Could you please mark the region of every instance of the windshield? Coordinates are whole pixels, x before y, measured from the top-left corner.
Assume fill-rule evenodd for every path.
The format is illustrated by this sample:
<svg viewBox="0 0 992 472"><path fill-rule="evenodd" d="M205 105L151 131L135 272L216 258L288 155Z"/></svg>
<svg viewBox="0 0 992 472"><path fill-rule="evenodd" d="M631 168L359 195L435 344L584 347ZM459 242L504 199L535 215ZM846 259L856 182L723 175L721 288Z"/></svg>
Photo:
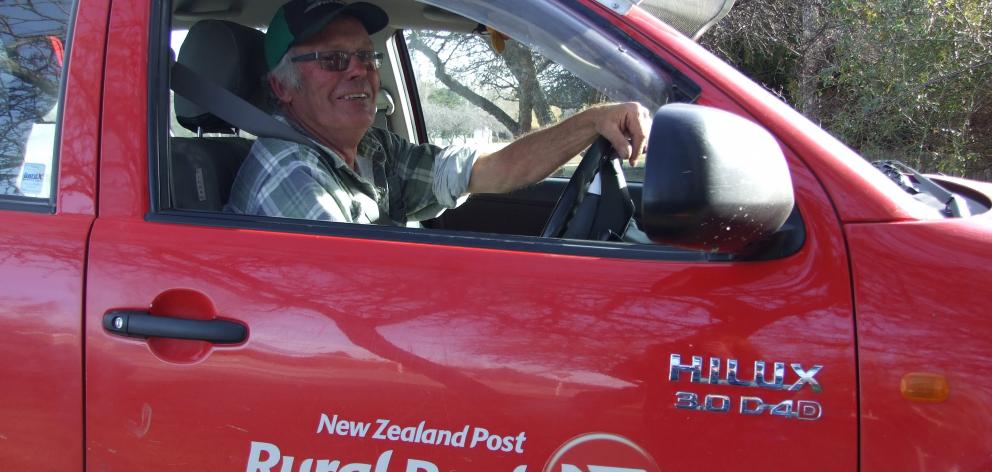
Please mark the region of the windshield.
<svg viewBox="0 0 992 472"><path fill-rule="evenodd" d="M535 2L531 0L508 0L497 5L481 0L426 0L425 3L454 12L497 30L522 43L555 62L613 101L637 101L649 109L656 109L668 102L671 82L667 74L655 67L650 61L604 34L600 26L548 2ZM529 14L520 15L524 10Z"/></svg>

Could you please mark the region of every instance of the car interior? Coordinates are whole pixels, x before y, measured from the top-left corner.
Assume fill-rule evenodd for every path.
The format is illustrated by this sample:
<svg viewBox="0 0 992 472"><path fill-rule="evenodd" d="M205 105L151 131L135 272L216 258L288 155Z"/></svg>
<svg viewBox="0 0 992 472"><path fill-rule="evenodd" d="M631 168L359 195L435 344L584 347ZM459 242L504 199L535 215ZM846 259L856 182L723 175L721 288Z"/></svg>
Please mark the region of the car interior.
<svg viewBox="0 0 992 472"><path fill-rule="evenodd" d="M219 85L262 111L272 111L263 77L266 72L261 53L264 29L280 2L177 1L172 6L170 28L174 31L188 31L176 54L175 62L184 65L201 79ZM227 199L234 176L254 137L246 134L241 127L217 117L203 106L176 92L173 105L176 121L186 133L171 132L170 140L169 190L173 209L213 212L221 211ZM378 50L388 52L379 72L382 84L375 126L389 130L412 142L429 141L410 68L410 54L403 40L403 31L414 29L479 34L486 31L479 22L425 3L393 0L373 0L390 15L390 26L372 37ZM540 234L568 180L563 178L550 178L540 183L505 195L474 195L466 204L422 225L427 228L536 236ZM635 209L640 188L639 182L630 182L629 187Z"/></svg>
<svg viewBox="0 0 992 472"><path fill-rule="evenodd" d="M497 76L510 66L501 61L503 42L520 45L546 70L559 71L558 80L595 98L573 108L549 107L558 120L591 104L614 101L637 101L652 111L672 102L692 102L699 96L699 87L616 28L580 6L521 0L508 0L497 5L474 0L370 0L389 13L389 26L372 36L376 50L386 53L379 71L381 84L374 126L391 131L413 143L446 144L442 136L432 135L430 109L435 94L451 98L451 90L437 91L440 66L428 62L410 47L411 34L457 37L453 47L445 42L436 54L447 55L448 66L465 68L474 53L469 44L481 44L496 64ZM281 2L242 2L235 0L177 0L163 6L162 44L171 41L172 49L162 47L171 77L170 109L174 115L170 123L165 156L157 165L161 198L156 209L174 214L221 216L237 171L256 136L283 137L268 115L274 109L265 80L266 68L262 53L265 28ZM409 226L432 235L469 235L473 245L501 246L504 241L524 242L521 247L547 246L548 237L562 246L633 249L637 256L698 260L722 259L716 252L655 244L640 229L643 168L630 168L610 156L616 154L602 140L568 163L558 174L528 187L502 195L473 194L465 204L438 217ZM803 241L800 229L798 238L783 253L795 251ZM511 138L486 128L483 138L494 137ZM801 229L797 211L789 223ZM496 97L492 102L505 103L507 97ZM543 124L529 118L535 128Z"/></svg>

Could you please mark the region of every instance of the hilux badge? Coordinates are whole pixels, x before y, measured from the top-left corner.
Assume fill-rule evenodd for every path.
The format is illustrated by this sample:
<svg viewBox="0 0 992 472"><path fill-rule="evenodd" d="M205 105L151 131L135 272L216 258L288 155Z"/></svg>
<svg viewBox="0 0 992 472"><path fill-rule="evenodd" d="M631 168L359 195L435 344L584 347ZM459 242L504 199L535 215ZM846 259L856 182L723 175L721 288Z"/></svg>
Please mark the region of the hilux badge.
<svg viewBox="0 0 992 472"><path fill-rule="evenodd" d="M714 385L723 385L793 392L798 392L808 385L813 393L822 393L823 388L815 377L824 367L816 364L807 369L799 363L787 364L797 379L790 384L786 384L786 362L774 362L769 373L767 364L763 361L755 361L752 380L744 380L738 376L739 363L737 359L726 359L726 368L722 370L723 360L717 357L711 357L704 373L703 356L692 356L689 364L683 364L681 355L672 353L670 357L669 370L669 380L676 383L687 376L691 383ZM819 402L811 400L786 400L779 402L766 402L757 396L741 396L736 400L729 395L712 394L700 395L694 392L678 391L676 395L675 407L680 409L722 413L730 412L734 403L738 404L737 412L743 415L756 416L767 414L774 416L807 420L819 420L823 414L823 409Z"/></svg>
<svg viewBox="0 0 992 472"><path fill-rule="evenodd" d="M821 386L814 377L824 366L815 364L808 370L798 363L789 364L792 371L798 376L798 380L788 386L785 385L785 363L776 361L773 365L771 381L766 377L766 363L762 361L754 361L753 380L749 381L738 379L738 359L727 359L723 379L720 378L721 368L721 359L717 357L711 357L709 361L707 375L703 378L702 373L703 356L692 356L691 364L683 365L679 354L672 353L670 357L669 380L678 381L683 372L691 375L691 382L718 385L731 385L745 387L757 387L778 390L798 391L805 385L809 385L813 392L818 393L823 391Z"/></svg>

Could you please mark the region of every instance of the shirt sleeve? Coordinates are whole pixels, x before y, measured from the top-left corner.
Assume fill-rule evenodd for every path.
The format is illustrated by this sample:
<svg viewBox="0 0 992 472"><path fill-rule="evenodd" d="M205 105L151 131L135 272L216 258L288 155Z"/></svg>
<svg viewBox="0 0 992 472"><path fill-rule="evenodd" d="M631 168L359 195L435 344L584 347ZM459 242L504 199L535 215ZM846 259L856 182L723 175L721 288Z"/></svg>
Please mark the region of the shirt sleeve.
<svg viewBox="0 0 992 472"><path fill-rule="evenodd" d="M445 148L435 157L433 171L433 183L432 190L439 203L446 208L454 208L465 202L468 197L468 187L473 166L478 157L478 153L473 149L461 146L450 146Z"/></svg>
<svg viewBox="0 0 992 472"><path fill-rule="evenodd" d="M391 172L395 172L394 181L390 184L399 189L407 220L420 221L436 217L447 209L456 207L464 202L468 196L467 191L473 165L479 156L475 150L466 147L454 146L443 148L430 144L414 145L390 133L384 138L384 144L388 158L392 163L386 163Z"/></svg>

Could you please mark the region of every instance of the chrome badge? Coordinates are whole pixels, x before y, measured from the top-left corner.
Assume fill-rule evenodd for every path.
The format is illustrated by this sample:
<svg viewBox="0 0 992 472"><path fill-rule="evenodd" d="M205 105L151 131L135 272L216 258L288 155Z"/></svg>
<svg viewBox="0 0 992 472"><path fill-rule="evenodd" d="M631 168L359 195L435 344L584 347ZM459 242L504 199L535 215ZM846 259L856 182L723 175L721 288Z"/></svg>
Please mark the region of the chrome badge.
<svg viewBox="0 0 992 472"><path fill-rule="evenodd" d="M704 373L703 356L692 356L689 363L683 364L681 355L672 353L670 357L669 380L675 383L687 377L691 383L710 385L721 385L792 392L800 392L806 385L814 394L822 393L823 388L815 377L823 369L822 365L814 364L808 369L799 363L773 362L770 371L765 361L754 361L753 375L750 381L740 378L738 372L740 362L736 359L725 359L710 357ZM742 415L754 416L767 414L773 416L809 420L819 420L823 414L821 403L811 400L788 400L768 402L754 395L735 397L728 395L710 394L700 395L694 392L678 391L676 395L675 408L726 414L733 410ZM786 364L791 372L787 382Z"/></svg>

